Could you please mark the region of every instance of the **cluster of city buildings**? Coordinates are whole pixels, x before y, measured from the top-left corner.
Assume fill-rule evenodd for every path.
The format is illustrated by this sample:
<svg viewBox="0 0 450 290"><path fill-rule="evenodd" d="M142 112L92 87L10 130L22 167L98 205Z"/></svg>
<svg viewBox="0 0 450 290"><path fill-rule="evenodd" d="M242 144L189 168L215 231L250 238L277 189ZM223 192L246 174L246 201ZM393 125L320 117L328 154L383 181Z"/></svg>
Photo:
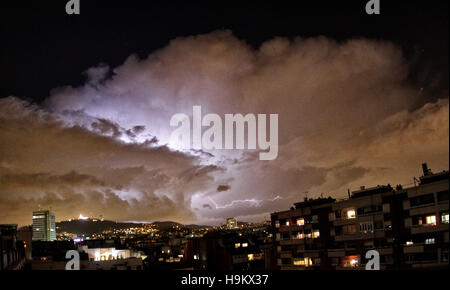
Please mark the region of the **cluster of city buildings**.
<svg viewBox="0 0 450 290"><path fill-rule="evenodd" d="M154 269L230 269L255 268L257 263L259 269L263 269L263 255L259 249L259 244L262 240L267 247L271 248L270 231L270 223L260 223L252 224L242 223L239 227L236 219L230 217L225 225L214 228L205 226L184 226L168 222L161 228L153 224L137 224L128 228L110 228L99 233L89 234L78 234L62 231L55 222L55 216L51 211L45 210L34 211L32 217L33 225L17 229L16 225L3 225L2 240L6 240L7 228L9 235L9 239L16 241L7 245L8 251L12 252L11 258L7 257L8 265L1 269L63 270L68 262L66 252L76 250L80 255L80 270L131 270ZM92 225L99 220L81 216L77 219L67 221L73 223L80 223L86 225ZM209 247L214 245L214 251Z"/></svg>
<svg viewBox="0 0 450 290"><path fill-rule="evenodd" d="M377 251L380 269L397 269L436 268L449 267L449 171L434 173L423 163L423 175L410 187L384 185L348 192L348 198L338 200L331 197L304 200L295 204L291 209L271 214L271 221L259 223L240 223L234 218L228 218L225 224L219 227L185 226L174 223L163 227L153 224L134 225L126 228L110 228L99 233L80 235L58 230L53 213L47 210L33 212L32 225L18 229L16 225L0 225L0 269L64 270L67 263L66 253L71 250L78 251L80 258L80 270L122 270L177 269L229 271L234 270L249 270L364 269L370 258L365 255L370 251ZM95 223L100 220L80 216L78 220Z"/></svg>
<svg viewBox="0 0 450 290"><path fill-rule="evenodd" d="M348 199L338 200L332 198L306 199L287 211L277 212L271 215L277 264L276 268L284 270L307 269L364 269L367 262L366 253L371 250L376 250L379 255L380 269L404 269L449 267L449 171L433 174L423 163L423 175L413 187L405 188L399 185L393 188L389 185L362 189L349 193Z"/></svg>

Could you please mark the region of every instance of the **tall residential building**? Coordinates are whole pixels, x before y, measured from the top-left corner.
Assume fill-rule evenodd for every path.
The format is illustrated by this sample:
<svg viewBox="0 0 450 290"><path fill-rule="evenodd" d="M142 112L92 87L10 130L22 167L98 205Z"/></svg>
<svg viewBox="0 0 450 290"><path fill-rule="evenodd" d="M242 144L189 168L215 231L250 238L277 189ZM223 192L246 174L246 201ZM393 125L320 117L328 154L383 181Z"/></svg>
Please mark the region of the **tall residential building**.
<svg viewBox="0 0 450 290"><path fill-rule="evenodd" d="M33 211L33 232L32 241L54 241L56 238L55 215L51 212L47 210L42 211Z"/></svg>
<svg viewBox="0 0 450 290"><path fill-rule="evenodd" d="M390 185L367 188L363 187L349 195L348 199L339 200L319 198L298 203L288 211L272 213L272 227L277 259L277 268L282 269L364 269L367 262L366 253L370 250L378 251L379 257L380 269L416 269L449 267L449 170L434 174L423 163L423 175L414 186L403 188L400 184L394 189Z"/></svg>
<svg viewBox="0 0 450 290"><path fill-rule="evenodd" d="M277 266L282 270L311 269L329 269L330 266L328 260L327 249L333 248L333 240L330 234L331 224L329 221L329 214L336 199L329 197L328 198L310 199L306 199L302 202L296 203L294 207L287 211L272 213L272 226L274 230L274 238L277 262Z"/></svg>

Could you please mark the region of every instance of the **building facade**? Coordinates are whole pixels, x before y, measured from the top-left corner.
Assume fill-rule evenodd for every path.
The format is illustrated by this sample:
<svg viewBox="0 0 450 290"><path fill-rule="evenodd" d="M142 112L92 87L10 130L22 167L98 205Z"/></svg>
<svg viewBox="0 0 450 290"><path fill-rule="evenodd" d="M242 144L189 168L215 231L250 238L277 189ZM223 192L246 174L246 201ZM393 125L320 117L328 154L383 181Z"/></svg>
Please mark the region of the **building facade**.
<svg viewBox="0 0 450 290"><path fill-rule="evenodd" d="M33 234L32 241L54 241L56 238L56 234L55 215L51 212L47 210L42 211L34 211L32 219L33 221Z"/></svg>
<svg viewBox="0 0 450 290"><path fill-rule="evenodd" d="M352 192L347 199L339 200L319 198L298 203L288 211L274 213L271 215L278 269L365 269L367 263L373 256L365 257L368 252L374 250L378 253L380 269L403 269L448 267L449 245L449 171L433 174L423 163L423 175L413 187L403 189L399 184L395 189L388 185L365 188Z"/></svg>
<svg viewBox="0 0 450 290"><path fill-rule="evenodd" d="M291 208L291 210L272 214L272 226L274 229L274 239L276 251L278 267L283 270L306 269L318 268L323 269L328 268L326 254L326 249L331 247L332 240L330 237L330 223L328 218L332 205L335 200L331 198L319 198L321 199L309 200L305 199L305 201L300 203L295 203L295 208Z"/></svg>
<svg viewBox="0 0 450 290"><path fill-rule="evenodd" d="M0 225L0 270L19 270L24 268L25 262L25 247L23 243L17 239L17 225Z"/></svg>
<svg viewBox="0 0 450 290"><path fill-rule="evenodd" d="M406 245L403 249L404 261L407 266L413 268L432 268L445 266L449 266L449 171L436 174L431 173L425 164L424 169L424 176L420 177L419 185L405 190L405 198L403 202L404 215L403 220L404 226L407 234L405 238L402 242Z"/></svg>

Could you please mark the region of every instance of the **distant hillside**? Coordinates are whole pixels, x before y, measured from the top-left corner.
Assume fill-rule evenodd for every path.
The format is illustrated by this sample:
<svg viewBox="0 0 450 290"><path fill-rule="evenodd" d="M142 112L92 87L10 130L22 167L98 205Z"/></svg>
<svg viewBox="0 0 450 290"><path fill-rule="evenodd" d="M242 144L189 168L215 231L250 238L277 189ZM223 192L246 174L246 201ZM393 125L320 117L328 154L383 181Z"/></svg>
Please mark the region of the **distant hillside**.
<svg viewBox="0 0 450 290"><path fill-rule="evenodd" d="M189 229L208 228L212 228L211 226L199 225L194 224L184 225L176 222L170 221L156 221L151 224L158 226L157 227L161 230L166 230L173 227L177 226Z"/></svg>
<svg viewBox="0 0 450 290"><path fill-rule="evenodd" d="M143 224L141 223L121 222L117 222L106 220L102 221L98 220L95 221L91 220L72 220L70 221L64 221L56 223L57 233L66 232L75 234L80 235L91 235L96 233L100 233L106 230L119 229L124 229L138 226ZM161 231L165 231L176 226L182 227L190 229L195 229L209 226L203 226L191 224L192 225L183 225L179 223L171 221L157 221L152 223L154 225Z"/></svg>
<svg viewBox="0 0 450 290"><path fill-rule="evenodd" d="M124 229L136 226L136 223L125 223L117 222L106 220L102 221L98 220L97 221L89 220L73 220L69 221L56 222L57 229L57 233L66 232L75 234L80 235L82 234L89 235L102 232L106 230L119 229Z"/></svg>
<svg viewBox="0 0 450 290"><path fill-rule="evenodd" d="M178 226L182 227L183 225L179 223L171 221L156 221L152 223L152 224L156 226L161 230L166 230L173 227Z"/></svg>

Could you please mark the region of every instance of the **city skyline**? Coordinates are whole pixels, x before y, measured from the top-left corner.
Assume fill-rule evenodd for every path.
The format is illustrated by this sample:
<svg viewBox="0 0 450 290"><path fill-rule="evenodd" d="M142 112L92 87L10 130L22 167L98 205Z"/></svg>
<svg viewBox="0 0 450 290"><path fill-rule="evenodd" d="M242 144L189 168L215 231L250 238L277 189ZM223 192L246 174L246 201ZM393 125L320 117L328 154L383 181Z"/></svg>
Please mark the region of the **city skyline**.
<svg viewBox="0 0 450 290"><path fill-rule="evenodd" d="M353 190L348 189L345 195L337 196L321 193L320 196L311 198L306 195L302 198L300 198L292 204L297 203L304 199L306 201L309 199L313 200L315 198L331 198L342 201L350 198L350 193L372 189L380 187L393 186L393 188L404 190L414 188L420 183L420 178L426 175L419 175L412 178L413 182L406 184L396 183L393 185L389 183L387 184L379 184L371 187L361 186L357 189ZM39 209L38 211L34 210L32 215L31 224L19 224L19 226L24 227L34 224L35 214L45 212L50 212L56 222L62 222L75 220L84 221L86 220L101 221L105 220L102 214L96 215L89 214L85 216L82 212L76 217L71 217L64 219L57 220L51 210L51 209ZM221 227L224 226L230 229L237 227L237 222L252 223L262 223L270 221L270 217L275 211L269 213L268 219L253 221L238 220L233 217L226 217L223 221L213 224L201 224L201 226ZM111 221L122 223L130 223L138 225L141 224L154 224L160 222L174 222L183 225L196 225L192 223L180 223L176 221L165 221L161 220L147 221L129 221L125 220L123 221L112 219ZM423 163L422 167L426 167L430 174L435 174L448 173L448 169L436 172L434 172L429 168L427 163ZM422 172L426 169L422 168ZM236 223L236 226L231 224Z"/></svg>

